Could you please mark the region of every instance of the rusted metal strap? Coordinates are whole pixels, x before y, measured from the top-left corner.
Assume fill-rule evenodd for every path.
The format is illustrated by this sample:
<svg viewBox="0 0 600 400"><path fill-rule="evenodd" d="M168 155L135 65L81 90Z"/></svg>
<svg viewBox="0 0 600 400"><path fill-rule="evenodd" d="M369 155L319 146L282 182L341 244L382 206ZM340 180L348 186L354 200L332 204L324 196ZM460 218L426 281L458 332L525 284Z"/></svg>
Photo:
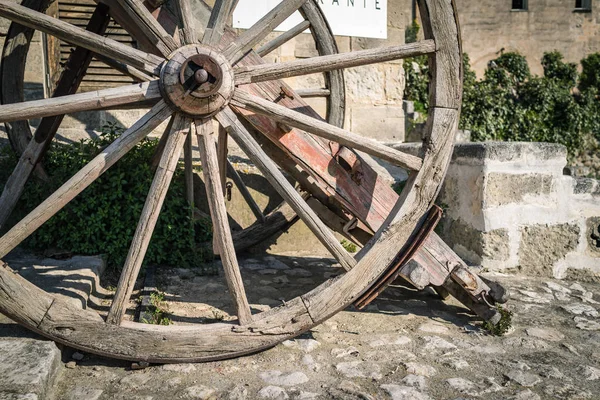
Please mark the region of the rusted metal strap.
<svg viewBox="0 0 600 400"><path fill-rule="evenodd" d="M397 256L396 260L388 270L380 277L378 281L357 300L354 304L358 309L363 309L380 295L398 276L402 267L413 258L415 254L423 245L428 236L435 228L441 219L443 212L438 206L434 206L429 212L424 222L418 230L413 236L412 240L403 247Z"/></svg>

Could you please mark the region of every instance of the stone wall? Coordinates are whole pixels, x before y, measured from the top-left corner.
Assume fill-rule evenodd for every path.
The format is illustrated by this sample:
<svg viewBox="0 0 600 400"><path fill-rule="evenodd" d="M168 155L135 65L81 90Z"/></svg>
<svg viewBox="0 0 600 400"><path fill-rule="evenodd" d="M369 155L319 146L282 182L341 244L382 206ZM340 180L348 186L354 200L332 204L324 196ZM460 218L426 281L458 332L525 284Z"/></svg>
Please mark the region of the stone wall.
<svg viewBox="0 0 600 400"><path fill-rule="evenodd" d="M566 149L561 145L538 143L487 143L457 144L445 184L438 200L447 210L440 228L441 235L457 253L467 261L493 270L502 271L518 270L529 275L552 276L556 278L573 277L579 279L600 280L600 183L592 179L570 177L562 174L566 163Z"/></svg>
<svg viewBox="0 0 600 400"><path fill-rule="evenodd" d="M600 51L598 16L600 15L600 8L595 1L590 12L575 12L575 0L541 0L529 1L529 11L511 11L512 4L511 0L484 0L480 1L456 0L462 31L464 51L469 54L474 69L481 78L489 60L496 58L501 49L508 51L517 51L526 56L533 73L542 74L543 72L540 62L544 52L558 50L564 55L567 61L577 63L590 53Z"/></svg>

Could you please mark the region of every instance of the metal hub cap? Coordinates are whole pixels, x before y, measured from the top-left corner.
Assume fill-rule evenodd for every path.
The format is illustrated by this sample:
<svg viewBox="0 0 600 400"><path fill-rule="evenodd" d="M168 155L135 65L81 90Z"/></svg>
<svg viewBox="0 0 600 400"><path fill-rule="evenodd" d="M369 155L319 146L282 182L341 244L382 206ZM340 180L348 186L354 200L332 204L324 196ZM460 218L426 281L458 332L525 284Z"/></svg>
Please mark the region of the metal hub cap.
<svg viewBox="0 0 600 400"><path fill-rule="evenodd" d="M201 45L189 45L179 49L173 53L161 72L160 85L163 97L176 110L194 118L207 118L214 115L228 104L233 94L234 88L233 71L227 60L216 50L210 47Z"/></svg>

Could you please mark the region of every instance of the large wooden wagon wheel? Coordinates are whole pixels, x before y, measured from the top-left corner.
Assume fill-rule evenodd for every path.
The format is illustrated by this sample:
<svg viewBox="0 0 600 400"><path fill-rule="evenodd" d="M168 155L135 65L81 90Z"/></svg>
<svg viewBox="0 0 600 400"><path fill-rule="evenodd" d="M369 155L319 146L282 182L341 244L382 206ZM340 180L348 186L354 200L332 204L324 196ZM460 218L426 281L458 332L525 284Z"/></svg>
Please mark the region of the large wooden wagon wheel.
<svg viewBox="0 0 600 400"><path fill-rule="evenodd" d="M396 274L395 269L412 257L431 219L429 213L444 177L451 156L461 100L461 52L456 12L452 0L419 0L426 39L417 43L266 65L253 50L277 25L298 9L309 10L318 7L312 0L284 0L250 29L237 36L226 25L235 0L216 1L207 29L200 35L189 18L189 0L180 0L183 34L176 38L166 33L139 0L114 0L110 13L125 18L123 26L133 23L161 55L130 48L5 0L0 0L0 15L22 25L39 30L155 77L150 82L115 89L0 106L0 121L14 121L142 102L154 102L150 111L0 239L1 259L107 170L162 122L174 114L173 123L107 318L51 296L14 273L6 263L0 267L0 311L34 331L75 348L110 357L157 362L204 361L237 356L264 349L307 330L355 302L364 303ZM195 133L198 140L218 248L238 319L236 323L163 327L132 323L122 319L167 189L187 137ZM342 265L347 272L276 308L252 316L239 270L224 205L213 119L232 137L296 213ZM432 64L431 107L420 157L405 154L324 122L280 79L289 77L376 63L424 54L429 55ZM315 181L317 187L329 192L330 201L376 232L356 258L346 252L328 227L290 183L245 127L248 122ZM360 158L347 148L360 150L412 171L401 196L396 196L369 168L361 167ZM470 274L454 267L452 278L468 290L478 283L469 282ZM485 297L490 291L479 291L476 295ZM289 163L278 159L283 169Z"/></svg>
<svg viewBox="0 0 600 400"><path fill-rule="evenodd" d="M21 195L29 176L35 171L41 178L46 179L46 174L40 163L64 118L64 114L43 117L36 130L34 141L29 122L25 120L5 122L9 141L14 151L22 157L0 196L0 229L4 226ZM295 212L284 202L265 214L252 197L241 176L226 158L227 144L227 135L220 134L219 141L220 158L223 165L221 173L222 185L227 175L235 183L248 207L257 219L255 223L245 228L237 228L233 233L236 250L240 251L262 242L270 236L285 229L297 219ZM9 29L0 65L0 103L7 104L22 102L24 98L25 63L34 29L14 23ZM86 74L93 56L138 82L146 82L152 80L151 76L133 67L94 53L83 47L76 47L72 52L57 83L52 98L76 93ZM257 55L266 56L288 41L309 28L317 45L319 55L337 54L337 44L319 7L302 7L305 20L289 31L257 48ZM343 126L345 111L345 92L343 72L339 70L323 72L324 87L313 88L295 91L303 97L324 97L326 101L326 120L337 127ZM111 14L108 4L112 4L112 10L120 10L119 5L108 0L96 7L87 25L87 30L100 35L105 33L110 22ZM129 28L131 35L140 47L160 56L161 51L156 44L151 42L135 23L120 11L114 15L120 23ZM193 186L190 141L185 146L187 197L193 203L194 191ZM45 0L25 0L22 5L42 12L48 8L49 2ZM211 8L201 1L196 14L201 14L200 20L210 20ZM173 30L177 17L163 9L163 24L169 25L166 29ZM155 169L171 126L163 135L156 156L150 161ZM142 102L134 106L144 106ZM76 18L83 18L78 13Z"/></svg>

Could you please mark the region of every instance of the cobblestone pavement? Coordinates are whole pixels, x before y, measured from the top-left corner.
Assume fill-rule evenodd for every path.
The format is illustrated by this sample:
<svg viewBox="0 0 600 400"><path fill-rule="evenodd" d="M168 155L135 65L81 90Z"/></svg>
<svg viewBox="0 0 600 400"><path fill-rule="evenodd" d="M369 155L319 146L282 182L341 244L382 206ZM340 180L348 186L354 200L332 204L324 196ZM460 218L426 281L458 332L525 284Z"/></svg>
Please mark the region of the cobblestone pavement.
<svg viewBox="0 0 600 400"><path fill-rule="evenodd" d="M287 341L267 351L238 359L200 364L154 365L142 370L132 370L130 363L108 360L91 355L73 354L67 350L62 358L65 364L54 392L56 399L157 399L519 399L600 399L600 284L588 284L529 277L485 274L509 287L513 295L508 308L514 312L513 329L507 336L499 337L488 335L480 327L480 322L456 302L444 302L431 291L417 292L401 287L391 288L365 310L360 312L350 308L296 340ZM250 302L275 305L283 300L303 293L339 271L330 260L283 257L263 257L241 261ZM198 276L189 270L169 270L157 276L159 286L166 294L174 323L202 322L210 314L219 319L228 319L226 296L218 308L191 302L192 295L207 292L224 293L226 286L222 277Z"/></svg>

